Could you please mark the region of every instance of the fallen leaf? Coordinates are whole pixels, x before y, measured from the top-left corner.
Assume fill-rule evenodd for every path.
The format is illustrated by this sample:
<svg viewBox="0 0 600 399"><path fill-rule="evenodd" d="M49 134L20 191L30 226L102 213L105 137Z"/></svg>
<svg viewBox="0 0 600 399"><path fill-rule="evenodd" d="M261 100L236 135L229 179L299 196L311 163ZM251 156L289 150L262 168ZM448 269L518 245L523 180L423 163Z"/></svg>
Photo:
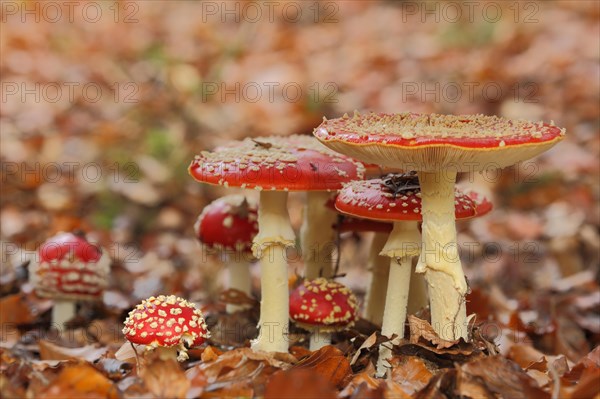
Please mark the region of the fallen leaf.
<svg viewBox="0 0 600 399"><path fill-rule="evenodd" d="M354 365L360 356L362 349L368 349L372 347L376 344L377 338L377 334L373 333L363 342L354 355L351 361L350 360L350 365Z"/></svg>
<svg viewBox="0 0 600 399"><path fill-rule="evenodd" d="M201 358L201 360L205 363L207 363L216 360L223 352L219 350L212 346L207 346L202 353Z"/></svg>
<svg viewBox="0 0 600 399"><path fill-rule="evenodd" d="M414 344L418 343L421 337L422 338L436 346L437 349L449 348L457 344L459 341L450 341L443 339L436 333L431 325L426 321L409 314L408 319L410 330L410 342Z"/></svg>
<svg viewBox="0 0 600 399"><path fill-rule="evenodd" d="M115 385L101 373L93 367L85 363L79 363L65 366L58 375L46 389L40 392L36 392L35 397L42 397L50 399L58 399L83 397L92 399L99 398L118 398L118 392Z"/></svg>
<svg viewBox="0 0 600 399"><path fill-rule="evenodd" d="M409 394L412 394L419 391L427 385L433 376L433 374L426 366L424 362L420 358L412 356L403 358L393 357L390 361L392 368L392 370L390 378L401 387L403 391Z"/></svg>
<svg viewBox="0 0 600 399"><path fill-rule="evenodd" d="M116 359L106 358L102 358L94 362L94 366L106 376L110 379L114 381L118 381L124 378L131 372L133 368L133 364L121 361Z"/></svg>
<svg viewBox="0 0 600 399"><path fill-rule="evenodd" d="M511 361L500 356L493 356L479 359L462 365L460 371L468 376L480 379L484 382L486 389L500 396L513 399L542 398L550 398L550 395L539 387L534 379L529 376L519 367L517 363Z"/></svg>
<svg viewBox="0 0 600 399"><path fill-rule="evenodd" d="M517 363L520 367L526 370L533 369L543 372L547 372L547 360L545 355L530 345L518 344L514 344L509 350L506 356Z"/></svg>
<svg viewBox="0 0 600 399"><path fill-rule="evenodd" d="M332 346L328 345L323 347L317 351L313 352L310 356L297 363L293 368L306 369L310 369L326 378L331 384L339 389L343 387L351 375L351 368L350 363L340 350Z"/></svg>
<svg viewBox="0 0 600 399"><path fill-rule="evenodd" d="M46 340L39 340L40 359L45 360L84 360L89 362L93 362L99 359L107 350L107 348L94 345L88 345L83 347L73 348L62 347Z"/></svg>
<svg viewBox="0 0 600 399"><path fill-rule="evenodd" d="M191 384L179 364L175 359L162 360L157 352L150 352L145 358L144 364L139 373L142 379L144 384L149 391L157 397L162 398L185 398L189 389Z"/></svg>
<svg viewBox="0 0 600 399"><path fill-rule="evenodd" d="M265 389L264 395L265 399L289 399L301 397L312 398L334 399L338 397L335 389L328 379L312 369L302 368L294 368L289 370L277 372L269 379Z"/></svg>

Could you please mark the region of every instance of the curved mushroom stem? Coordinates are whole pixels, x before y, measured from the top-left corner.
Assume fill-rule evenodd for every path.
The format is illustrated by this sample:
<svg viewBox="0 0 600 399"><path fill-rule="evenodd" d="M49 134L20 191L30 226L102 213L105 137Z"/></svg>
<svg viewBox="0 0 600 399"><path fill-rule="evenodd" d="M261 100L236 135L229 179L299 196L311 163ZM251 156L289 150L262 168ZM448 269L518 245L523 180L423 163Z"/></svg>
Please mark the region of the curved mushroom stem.
<svg viewBox="0 0 600 399"><path fill-rule="evenodd" d="M300 239L303 259L305 266L305 277L308 279L314 279L320 277L330 278L333 274L332 261L332 255L335 243L334 231L332 227L336 221L337 213L326 206L331 193L324 191L308 191L303 214L303 221L300 233Z"/></svg>
<svg viewBox="0 0 600 399"><path fill-rule="evenodd" d="M295 236L291 226L287 206L287 192L267 191L261 191L258 216L259 232L253 242L253 254L260 260L261 278L261 300L258 338L252 342L252 348L257 351L278 352L288 352L288 347L287 335L289 322L289 306L288 267L286 257L286 248L294 245Z"/></svg>
<svg viewBox="0 0 600 399"><path fill-rule="evenodd" d="M366 297L364 312L364 318L368 320L372 323L378 325L382 325L390 267L389 258L380 255L387 239L388 233L375 233L371 244L369 256L370 282Z"/></svg>
<svg viewBox="0 0 600 399"><path fill-rule="evenodd" d="M380 346L377 367L377 376L381 377L385 376L388 366L387 361L392 357L392 348L393 344L397 344L404 336L404 332L411 271L411 256L406 256L399 259L393 258L390 263L390 272L386 298L386 305L383 318L382 331L382 335L391 338L395 333L396 337L393 341L385 343Z"/></svg>
<svg viewBox="0 0 600 399"><path fill-rule="evenodd" d="M409 293L407 314L415 314L422 309L428 306L429 302L426 283L424 275L420 273L416 273L414 265L413 267L411 275Z"/></svg>
<svg viewBox="0 0 600 399"><path fill-rule="evenodd" d="M311 332L309 346L310 351L315 351L320 349L325 346L331 344L331 333L327 332L323 332L321 329L316 329Z"/></svg>
<svg viewBox="0 0 600 399"><path fill-rule="evenodd" d="M62 332L67 330L66 323L74 317L76 313L76 305L75 301L67 299L54 299L53 303L54 301L52 312L52 325L58 329Z"/></svg>
<svg viewBox="0 0 600 399"><path fill-rule="evenodd" d="M232 256L228 257L227 261L228 267L229 288L235 289L243 292L250 297L251 291L251 285L250 262L246 259L244 254L240 253L236 253ZM226 312L229 314L240 311L246 308L244 305L226 304Z"/></svg>
<svg viewBox="0 0 600 399"><path fill-rule="evenodd" d="M422 200L422 249L416 272L425 274L430 297L431 317L431 325L440 337L447 340L454 340L460 338L468 339L468 334L465 301L467 286L458 252L456 237L454 193L454 187L456 179L456 172L446 171L433 173L419 172Z"/></svg>

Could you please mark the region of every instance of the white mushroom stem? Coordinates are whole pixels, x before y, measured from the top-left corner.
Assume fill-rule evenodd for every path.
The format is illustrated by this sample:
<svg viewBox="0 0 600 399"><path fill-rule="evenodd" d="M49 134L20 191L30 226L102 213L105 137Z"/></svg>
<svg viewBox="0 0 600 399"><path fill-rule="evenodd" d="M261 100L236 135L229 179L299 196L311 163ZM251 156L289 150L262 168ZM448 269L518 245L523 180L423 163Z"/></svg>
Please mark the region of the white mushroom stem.
<svg viewBox="0 0 600 399"><path fill-rule="evenodd" d="M404 337L404 329L409 291L409 285L411 270L410 265L411 261L411 257L403 257L398 260L392 259L390 265L390 270L389 281L386 300L386 307L384 313L382 329L382 335L390 338L395 334L396 336L393 341L382 344L379 349L379 356L377 366L377 377L384 377L389 366L388 361L392 355L392 346L398 343Z"/></svg>
<svg viewBox="0 0 600 399"><path fill-rule="evenodd" d="M372 240L369 255L370 280L366 296L364 312L364 318L377 325L381 325L383 320L383 314L385 305L386 295L390 266L389 258L379 255L383 248L388 237L388 233L375 233Z"/></svg>
<svg viewBox="0 0 600 399"><path fill-rule="evenodd" d="M323 331L319 329L314 329L311 333L310 337L309 348L312 352L320 349L325 346L331 344L331 333Z"/></svg>
<svg viewBox="0 0 600 399"><path fill-rule="evenodd" d="M303 259L305 267L305 277L310 280L320 277L330 278L333 272L332 263L332 255L335 245L335 238L334 231L332 227L336 221L337 213L326 206L330 193L323 191L308 191L303 214L303 221L300 233L300 239Z"/></svg>
<svg viewBox="0 0 600 399"><path fill-rule="evenodd" d="M254 240L253 247L254 256L259 259L261 272L261 299L259 329L259 336L252 344L252 348L257 351L276 352L288 352L288 341L285 335L288 331L289 313L288 267L286 257L286 248L295 244L295 236L291 226L287 206L287 191L261 191L258 215L259 232Z"/></svg>
<svg viewBox="0 0 600 399"><path fill-rule="evenodd" d="M238 290L244 293L249 297L251 293L251 283L250 264L243 253L237 253L227 258L229 284L229 288ZM245 305L227 304L226 309L227 313L231 314L244 309Z"/></svg>
<svg viewBox="0 0 600 399"><path fill-rule="evenodd" d="M389 366L388 361L392 355L392 346L400 341L404 336L404 332L410 281L412 269L412 258L419 254L419 234L416 223L395 222L394 227L381 253L391 257L390 270L382 328L382 335L391 338L396 335L393 341L380 345L377 367L377 377L383 377Z"/></svg>
<svg viewBox="0 0 600 399"><path fill-rule="evenodd" d="M429 302L426 283L424 275L420 273L416 273L414 265L413 267L413 271L411 275L409 293L408 305L407 314L415 314L422 309L428 306Z"/></svg>
<svg viewBox="0 0 600 399"><path fill-rule="evenodd" d="M156 347L156 351L161 360L165 361L169 360L173 360L177 362L186 360L188 358L187 351L184 351L185 355L178 357L177 350L178 352L178 347ZM151 347L147 347L147 349Z"/></svg>
<svg viewBox="0 0 600 399"><path fill-rule="evenodd" d="M422 249L416 272L425 273L430 301L432 326L441 338L448 340L454 340L460 338L468 339L465 297L467 290L467 286L458 252L456 237L454 191L456 172L445 171L433 173L419 172L422 200Z"/></svg>
<svg viewBox="0 0 600 399"><path fill-rule="evenodd" d="M67 330L66 323L74 317L76 313L76 305L75 301L67 299L54 299L54 303L52 311L52 325L60 331L63 332Z"/></svg>

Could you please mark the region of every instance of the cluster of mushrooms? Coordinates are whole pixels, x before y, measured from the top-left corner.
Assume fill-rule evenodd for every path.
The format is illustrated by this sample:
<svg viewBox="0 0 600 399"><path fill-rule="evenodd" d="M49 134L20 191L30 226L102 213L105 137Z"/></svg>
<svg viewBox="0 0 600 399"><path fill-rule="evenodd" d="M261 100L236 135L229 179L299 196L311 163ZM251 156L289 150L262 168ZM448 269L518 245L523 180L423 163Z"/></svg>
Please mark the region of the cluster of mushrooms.
<svg viewBox="0 0 600 399"><path fill-rule="evenodd" d="M563 138L565 131L553 125L481 115L359 114L325 121L314 130L314 135L273 136L237 141L197 155L188 168L193 179L203 183L259 191L258 204L238 193L218 199L203 209L194 227L197 237L206 247L218 250L229 269L229 287L231 291L251 295L250 263L257 259L260 266L261 292L259 334L252 344L254 351L287 352L289 320L311 332L310 349L314 350L330 343L330 333L350 327L358 319L359 303L350 289L335 280L332 256L339 231L374 232L369 258L370 280L361 316L381 327L381 333L390 340L380 346L377 376L384 377L388 369L392 346L403 339L407 314L429 306L432 327L443 340L470 340L465 300L468 288L462 267L456 240L456 220L478 217L491 211L493 204L480 192L455 186L457 174L510 166L546 151ZM160 347L167 356L185 360L187 347L201 344L209 335L202 314L193 304L175 296L158 296L144 301L131 312L125 323L124 333L130 342L152 349ZM43 281L39 293L66 288L65 299L79 299L100 292L89 289L88 283L101 279L92 273L83 278L67 273L68 278L56 278L57 270L66 268L88 273L90 262L98 266L94 273L105 274L101 252L82 254L70 251L68 261L64 252L56 251L45 257L37 268L38 281ZM287 249L296 246L296 235L290 221L287 203L289 191L306 192L302 225L299 232L300 251L304 264L304 279L290 292L288 281ZM243 310L243 305L227 305L227 313ZM395 172L378 177L383 169Z"/></svg>

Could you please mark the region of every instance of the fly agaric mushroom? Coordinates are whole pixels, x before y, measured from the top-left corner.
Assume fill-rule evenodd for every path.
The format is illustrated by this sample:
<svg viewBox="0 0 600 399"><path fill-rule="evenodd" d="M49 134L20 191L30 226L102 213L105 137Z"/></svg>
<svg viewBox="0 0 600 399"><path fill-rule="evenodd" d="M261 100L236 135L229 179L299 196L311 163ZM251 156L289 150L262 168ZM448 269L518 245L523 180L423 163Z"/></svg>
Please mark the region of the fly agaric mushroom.
<svg viewBox="0 0 600 399"><path fill-rule="evenodd" d="M188 171L197 181L216 185L254 189L260 192L258 219L259 233L255 236L252 249L255 256L260 260L261 272L261 312L259 324L259 337L252 343L255 350L275 352L288 352L288 341L283 337L288 328L289 293L286 248L294 246L296 238L291 226L287 206L288 191L326 191L341 188L342 183L362 178L364 171L362 164L331 151L309 136L291 136L287 137L264 137L255 140L249 139L216 149L212 152L203 152L192 161ZM325 201L316 200L324 208ZM310 221L318 224L322 221Z"/></svg>
<svg viewBox="0 0 600 399"><path fill-rule="evenodd" d="M205 245L208 249L220 251L227 265L229 276L229 288L238 290L250 297L251 289L251 281L249 265L249 260L252 256L251 248L253 239L258 232L258 224L257 207L255 203L251 203L242 195L230 195L218 199L206 206L199 216L194 226L194 230L199 241ZM243 309L243 305L227 304L226 309L229 314Z"/></svg>
<svg viewBox="0 0 600 399"><path fill-rule="evenodd" d="M311 332L310 341L310 350L317 350L331 343L331 333L343 330L353 325L357 318L358 308L358 301L350 289L340 283L322 278L310 280L304 280L290 295L290 317L299 326Z"/></svg>
<svg viewBox="0 0 600 399"><path fill-rule="evenodd" d="M202 313L194 304L174 295L165 296L161 295L157 297L153 296L143 301L130 311L124 323L123 333L130 344L145 345L147 350L157 349L162 359L176 359L181 362L188 358L187 349L193 347L201 345L210 335Z"/></svg>
<svg viewBox="0 0 600 399"><path fill-rule="evenodd" d="M66 322L74 317L76 301L98 301L107 285L110 265L109 256L97 246L90 243L82 236L71 233L61 232L45 241L38 249L37 262L32 262L30 271L31 281L38 296L45 297L53 299L52 324L62 329L66 329Z"/></svg>
<svg viewBox="0 0 600 399"><path fill-rule="evenodd" d="M420 254L420 235L417 224L421 219L422 202L418 178L412 174L391 174L381 179L373 179L349 183L341 190L336 200L336 208L341 212L353 216L394 223L394 227L383 248L381 254L391 258L389 276L382 327L382 335L389 337L396 335L396 342L404 337L404 328L410 289L422 289L409 296L426 303L426 294L421 281L414 281L416 276L412 269L412 258ZM472 191L473 198L455 188L454 203L456 219L465 219L483 215L491 211L492 204L482 195ZM391 355L391 348L383 344L380 350L377 374L383 376L386 370L385 363Z"/></svg>
<svg viewBox="0 0 600 399"><path fill-rule="evenodd" d="M425 277L430 288L432 326L439 336L448 340L469 339L465 302L467 286L457 249L453 194L457 173L478 171L490 168L502 168L536 156L549 149L564 137L566 131L551 124L538 123L481 115L425 115L412 113L360 115L356 112L354 117L344 117L323 122L314 132L315 136L328 147L360 160L385 166L418 171L423 201L422 249L417 268Z"/></svg>
<svg viewBox="0 0 600 399"><path fill-rule="evenodd" d="M369 251L368 260L368 269L370 272L370 277L366 294L363 315L365 319L377 325L381 325L383 320L383 316L389 273L389 269L390 263L388 258L380 255L389 234L392 230L393 224L388 222L384 222L350 216L347 214L339 214L338 221L336 228L340 233L347 232L374 232ZM329 201L327 205L335 210L335 201L337 197Z"/></svg>

